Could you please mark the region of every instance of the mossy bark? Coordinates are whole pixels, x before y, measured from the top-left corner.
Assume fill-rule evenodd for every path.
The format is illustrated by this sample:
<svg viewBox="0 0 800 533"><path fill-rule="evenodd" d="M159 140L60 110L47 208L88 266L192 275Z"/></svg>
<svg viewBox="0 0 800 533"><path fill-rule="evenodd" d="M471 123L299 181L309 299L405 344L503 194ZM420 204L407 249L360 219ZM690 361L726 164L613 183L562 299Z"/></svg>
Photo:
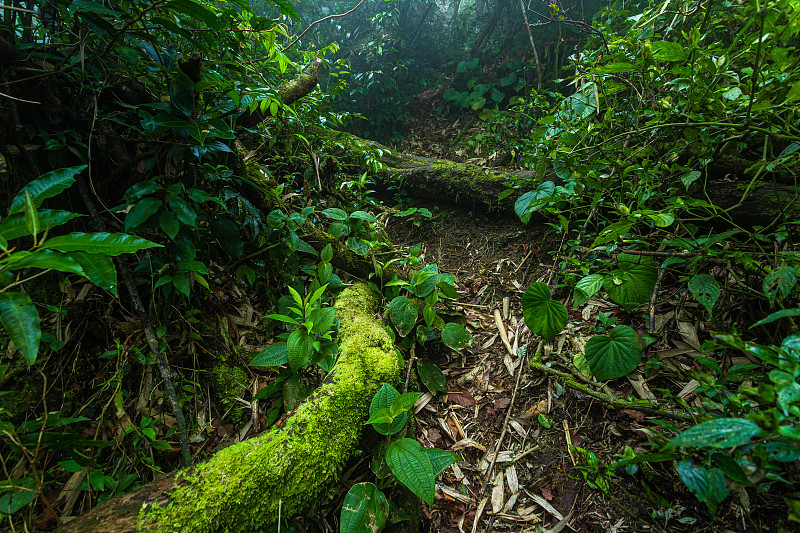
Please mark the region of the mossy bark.
<svg viewBox="0 0 800 533"><path fill-rule="evenodd" d="M256 532L277 519L279 505L285 517L313 507L321 494L335 483L345 462L358 441L371 399L382 383L396 381L400 368L393 344L382 324L370 315L378 303L375 294L362 284L344 290L336 304L341 323L339 359L331 375L312 397L288 417L284 425L256 438L229 447L217 453L206 463L151 483L131 494L119 497L61 528L61 532L131 532L135 531L182 532Z"/></svg>

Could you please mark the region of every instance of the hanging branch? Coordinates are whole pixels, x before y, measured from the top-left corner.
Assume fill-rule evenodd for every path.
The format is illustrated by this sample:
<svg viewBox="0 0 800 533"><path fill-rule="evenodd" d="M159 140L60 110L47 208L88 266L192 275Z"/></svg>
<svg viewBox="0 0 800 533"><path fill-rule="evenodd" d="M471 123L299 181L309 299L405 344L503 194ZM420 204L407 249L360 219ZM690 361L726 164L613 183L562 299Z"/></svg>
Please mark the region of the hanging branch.
<svg viewBox="0 0 800 533"><path fill-rule="evenodd" d="M316 25L327 20L346 16L350 14L360 7L366 0L361 0L357 5L348 11L344 13L340 14L329 15L321 19L317 20L313 22L301 33L294 40L281 50L281 52L285 52L289 49L295 44L312 28Z"/></svg>

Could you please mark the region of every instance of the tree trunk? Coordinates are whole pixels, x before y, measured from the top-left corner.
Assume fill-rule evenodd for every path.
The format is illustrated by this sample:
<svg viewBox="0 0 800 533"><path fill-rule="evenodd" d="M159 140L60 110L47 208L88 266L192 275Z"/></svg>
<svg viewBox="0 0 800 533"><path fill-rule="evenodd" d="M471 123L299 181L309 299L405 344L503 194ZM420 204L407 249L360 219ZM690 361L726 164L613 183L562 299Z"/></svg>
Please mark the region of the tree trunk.
<svg viewBox="0 0 800 533"><path fill-rule="evenodd" d="M498 3L487 24L470 53L470 57L477 57L482 49L488 41L492 34L502 13L506 6L507 0L498 0Z"/></svg>
<svg viewBox="0 0 800 533"><path fill-rule="evenodd" d="M256 438L225 448L205 463L155 481L131 493L118 497L59 528L61 533L122 533L138 531L159 532L255 532L277 519L279 507L284 517L312 508L322 493L335 483L345 463L358 441L373 396L383 382L393 382L399 377L399 364L392 342L382 324L370 315L378 303L375 294L363 284L345 290L337 300L336 305L341 324L339 333L340 355L334 370L312 397L277 427Z"/></svg>

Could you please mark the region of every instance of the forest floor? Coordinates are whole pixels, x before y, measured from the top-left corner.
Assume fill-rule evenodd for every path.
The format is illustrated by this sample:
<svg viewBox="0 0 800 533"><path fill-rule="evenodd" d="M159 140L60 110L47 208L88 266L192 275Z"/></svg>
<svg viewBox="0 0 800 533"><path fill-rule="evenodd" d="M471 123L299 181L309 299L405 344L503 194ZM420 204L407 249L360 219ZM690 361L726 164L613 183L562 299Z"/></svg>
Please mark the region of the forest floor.
<svg viewBox="0 0 800 533"><path fill-rule="evenodd" d="M783 514L780 501L756 495L751 503L745 490L731 495L713 517L667 465L654 464L640 470L635 479L623 470L604 476L586 472L586 459L568 445L594 453L602 465L619 459L627 445L641 454L647 451L660 422L635 410L614 411L588 395L564 387L553 378L530 371L528 355L543 349L545 360L571 361L594 332L598 312L614 315L620 310L614 303L593 297L579 313L572 310L567 330L549 343L539 344L524 324L520 298L532 282L558 283L563 240L546 226L526 227L516 218L497 219L454 210L444 202L413 205L435 212L434 220L416 225L411 220L389 219L387 230L394 245L409 247L422 242L423 264L437 263L440 272L454 273L461 298L453 307L463 313L474 340L472 349L416 354L438 364L448 378L448 393L434 396L417 414L417 438L425 445L457 451L465 459L444 473L437 487L437 499L433 509L422 508L431 532L544 531L617 532L630 531L779 531L775 524ZM658 336L648 356L665 370L657 374L636 373L605 385L603 390L624 398L651 398L652 390L665 389L691 403L697 382L688 377L702 340L709 338L701 309L679 293L677 280L665 279L654 314ZM415 115L409 119L405 139L397 144L397 149L416 155L487 164L454 143L470 125L432 113L431 95L422 95ZM641 313L619 317L642 333L648 331ZM606 493L596 490L598 483L609 485ZM731 313L744 312L744 308L732 304ZM501 328L507 332L508 347L502 339Z"/></svg>
<svg viewBox="0 0 800 533"><path fill-rule="evenodd" d="M554 284L561 240L545 227L527 228L514 219L494 219L448 210L446 205L418 205L442 213L431 222L415 227L411 221L391 219L387 229L393 243L407 248L421 242L423 264L437 263L440 271L454 274L461 298L453 307L463 313L474 340L473 347L456 353L447 349L416 354L440 366L448 379L448 393L435 395L417 414L416 436L424 445L457 451L465 460L445 472L439 482L435 507L423 510L431 531L464 532L563 530L586 532L663 531L750 531L741 507L735 504L721 507L715 520L668 469L653 465L657 475L643 493L642 482L626 475L608 476L609 488L607 495L593 489L581 470L586 460L568 447L568 443L592 452L605 464L617 459L627 445L640 451L648 439L648 417L637 411L614 412L583 393L562 387L555 379L530 371L528 355L538 348L522 318L521 297L530 283L541 281ZM617 309L616 304L594 298L561 336L542 346L547 361L558 353L571 354L592 335L593 325L589 323L600 310L612 316ZM641 397L649 391L643 377L633 376L606 385L621 397ZM494 311L499 310L510 346L506 348ZM687 351L678 339L673 350L663 350L663 356Z"/></svg>

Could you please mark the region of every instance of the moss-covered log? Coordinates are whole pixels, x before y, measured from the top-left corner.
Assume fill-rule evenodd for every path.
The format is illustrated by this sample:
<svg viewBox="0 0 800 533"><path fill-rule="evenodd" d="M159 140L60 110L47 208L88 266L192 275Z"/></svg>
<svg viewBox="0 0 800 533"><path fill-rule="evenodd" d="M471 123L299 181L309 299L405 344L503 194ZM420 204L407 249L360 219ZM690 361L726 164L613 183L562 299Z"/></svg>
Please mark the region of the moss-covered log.
<svg viewBox="0 0 800 533"><path fill-rule="evenodd" d="M497 214L513 215L514 203L519 195L531 189L536 180L536 172L515 172L484 168L477 165L421 157L396 152L378 143L366 140L350 134L328 130L315 129L314 133L325 142L327 151L334 154L344 172L355 175L369 170L365 165L367 150L377 150L383 153L382 161L386 166L374 173L387 186L398 187L405 193L418 198L446 201L466 209ZM777 183L778 174L768 174L750 188L746 201L738 205L752 178L752 162L726 156L711 162L707 169L708 179L697 180L687 193L699 199L707 200L724 209L732 208L729 214L735 222L743 226L765 225L782 216L795 219L800 213L800 202L795 200L800 190L793 184L788 184L785 176ZM507 184L526 177L530 184L502 200L498 199L501 192L508 188ZM538 178L561 182L553 174ZM607 180L621 180L617 175L610 175Z"/></svg>
<svg viewBox="0 0 800 533"><path fill-rule="evenodd" d="M399 374L399 363L391 340L380 322L370 315L377 305L376 295L362 284L344 290L335 304L341 323L339 336L340 355L333 372L311 398L288 417L284 425L256 438L229 447L217 453L206 463L153 482L130 494L117 498L62 527L59 532L76 532L248 532L256 531L277 520L279 504L285 517L311 508L324 491L335 483L345 462L359 439L371 398L383 382L395 382Z"/></svg>

